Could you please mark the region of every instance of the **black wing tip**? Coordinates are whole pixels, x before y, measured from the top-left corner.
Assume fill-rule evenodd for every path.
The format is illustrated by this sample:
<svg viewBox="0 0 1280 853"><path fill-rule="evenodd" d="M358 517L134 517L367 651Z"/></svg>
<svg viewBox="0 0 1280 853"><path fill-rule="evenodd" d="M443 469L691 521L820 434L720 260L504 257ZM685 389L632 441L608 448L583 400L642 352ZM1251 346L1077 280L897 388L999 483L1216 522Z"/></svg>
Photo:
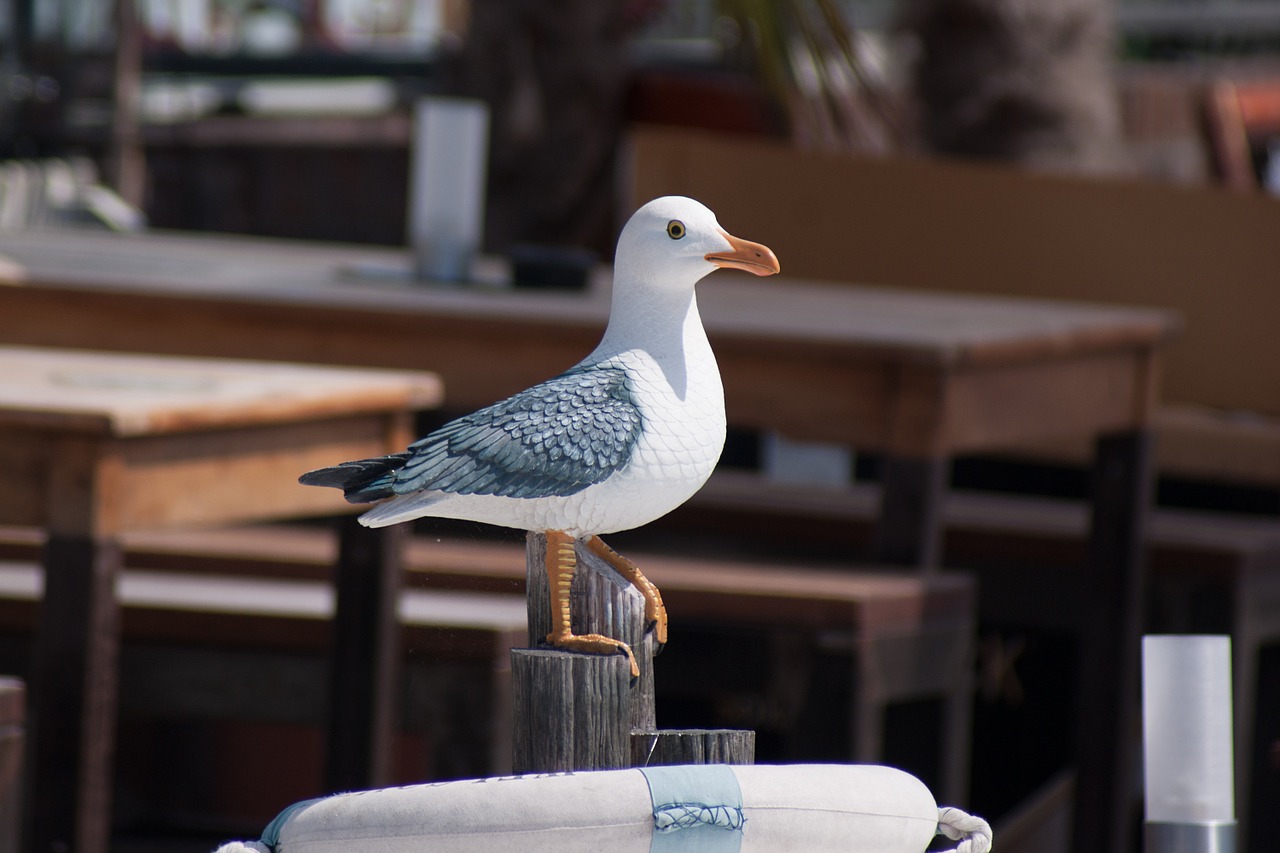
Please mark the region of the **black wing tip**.
<svg viewBox="0 0 1280 853"><path fill-rule="evenodd" d="M406 452L372 459L358 460L307 472L300 476L298 482L304 485L343 489L346 500L352 503L366 503L392 495L390 474L402 467L411 454Z"/></svg>
<svg viewBox="0 0 1280 853"><path fill-rule="evenodd" d="M310 471L305 473L297 479L301 485L342 488L350 475L340 466L334 466Z"/></svg>

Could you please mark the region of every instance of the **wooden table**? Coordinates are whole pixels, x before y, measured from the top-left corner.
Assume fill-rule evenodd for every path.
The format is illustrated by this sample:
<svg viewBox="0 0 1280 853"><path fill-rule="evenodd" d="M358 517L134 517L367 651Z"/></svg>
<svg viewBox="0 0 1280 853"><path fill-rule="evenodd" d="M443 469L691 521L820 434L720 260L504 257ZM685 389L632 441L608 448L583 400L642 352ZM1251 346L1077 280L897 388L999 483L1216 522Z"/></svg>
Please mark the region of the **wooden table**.
<svg viewBox="0 0 1280 853"><path fill-rule="evenodd" d="M33 714L27 760L30 771L27 850L69 849L89 853L108 849L120 612L115 589L123 565L120 537L130 531L348 512L338 492L299 486L299 473L339 460L383 454L410 440L411 410L436 405L441 395L438 379L428 374L144 356L0 346L0 523L44 528L44 590L31 677ZM377 776L390 721L393 659L385 656L400 568L398 534L366 532L353 523L346 525L339 562L331 718L330 778L345 787Z"/></svg>
<svg viewBox="0 0 1280 853"><path fill-rule="evenodd" d="M731 424L779 431L792 438L843 442L885 454L883 496L874 557L879 561L933 567L939 563L940 506L950 458L959 453L998 450L1060 437L1092 437L1095 442L1095 498L1089 568L1097 605L1083 615L1077 848L1113 849L1126 820L1138 671L1141 533L1151 476L1149 423L1157 395L1159 348L1178 326L1169 312L1033 300L909 292L718 273L700 285L700 308L722 369ZM450 391L449 407L461 410L491 402L570 366L598 341L608 310L609 275L602 270L586 294L511 292L490 285L466 289L409 285L395 275L409 266L404 252L213 237L23 234L0 238L0 341L425 368L439 372ZM501 271L486 265L478 274L497 279Z"/></svg>

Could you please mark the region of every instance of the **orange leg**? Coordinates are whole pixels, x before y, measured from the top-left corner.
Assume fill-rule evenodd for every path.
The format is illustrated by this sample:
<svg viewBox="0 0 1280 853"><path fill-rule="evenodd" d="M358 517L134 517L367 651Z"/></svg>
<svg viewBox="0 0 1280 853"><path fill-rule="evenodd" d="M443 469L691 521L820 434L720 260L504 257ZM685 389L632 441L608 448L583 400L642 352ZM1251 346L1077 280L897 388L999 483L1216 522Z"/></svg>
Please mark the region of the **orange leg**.
<svg viewBox="0 0 1280 853"><path fill-rule="evenodd" d="M654 628L656 642L661 645L666 644L668 623L666 611L659 591L655 585L644 576L636 565L613 550L597 536L593 536L586 542L591 551L611 565L640 591L645 601L645 615L648 622Z"/></svg>
<svg viewBox="0 0 1280 853"><path fill-rule="evenodd" d="M546 638L551 645L571 651L605 654L622 653L629 659L632 678L639 677L639 669L632 652L627 643L598 634L574 635L571 626L570 590L577 562L574 550L574 538L560 531L546 531L547 551L545 564L550 590L553 612L553 630Z"/></svg>

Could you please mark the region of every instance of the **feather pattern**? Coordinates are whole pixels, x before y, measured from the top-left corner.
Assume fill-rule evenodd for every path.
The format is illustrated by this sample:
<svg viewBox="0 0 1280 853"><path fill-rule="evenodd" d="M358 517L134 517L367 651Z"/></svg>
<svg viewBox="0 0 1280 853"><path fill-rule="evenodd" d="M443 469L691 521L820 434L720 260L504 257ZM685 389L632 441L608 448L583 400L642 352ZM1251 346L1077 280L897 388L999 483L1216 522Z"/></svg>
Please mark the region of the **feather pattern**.
<svg viewBox="0 0 1280 853"><path fill-rule="evenodd" d="M606 363L581 365L503 401L449 423L408 447L408 452L367 460L346 463L307 474L303 483L342 487L349 502L364 502L423 491L522 498L572 495L611 476L626 464L644 424L622 367Z"/></svg>

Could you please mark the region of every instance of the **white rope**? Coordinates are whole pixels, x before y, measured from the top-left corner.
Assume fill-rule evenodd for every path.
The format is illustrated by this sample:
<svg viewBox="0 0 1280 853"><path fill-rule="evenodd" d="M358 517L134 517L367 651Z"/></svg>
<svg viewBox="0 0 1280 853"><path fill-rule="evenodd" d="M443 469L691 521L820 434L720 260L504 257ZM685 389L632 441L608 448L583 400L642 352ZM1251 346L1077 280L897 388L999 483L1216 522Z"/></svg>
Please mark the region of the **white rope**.
<svg viewBox="0 0 1280 853"><path fill-rule="evenodd" d="M970 815L959 809L951 807L939 808L937 833L959 843L944 853L987 853L991 850L993 839L992 831L989 824L980 817Z"/></svg>

